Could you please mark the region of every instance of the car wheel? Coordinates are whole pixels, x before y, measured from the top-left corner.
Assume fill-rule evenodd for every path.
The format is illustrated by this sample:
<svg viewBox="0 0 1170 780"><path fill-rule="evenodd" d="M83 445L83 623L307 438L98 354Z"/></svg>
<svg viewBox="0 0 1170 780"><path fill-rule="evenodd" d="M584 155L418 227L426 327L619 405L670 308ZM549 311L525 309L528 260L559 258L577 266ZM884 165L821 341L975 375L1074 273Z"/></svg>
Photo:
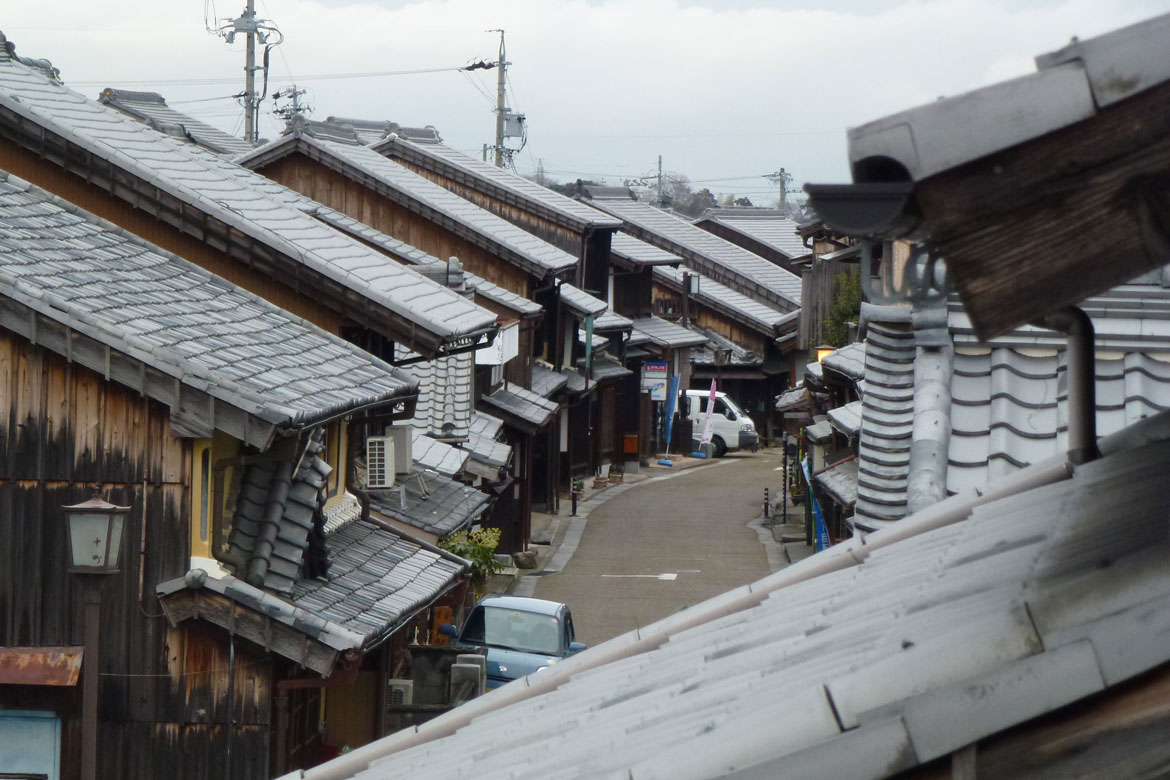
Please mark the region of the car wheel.
<svg viewBox="0 0 1170 780"><path fill-rule="evenodd" d="M716 436L712 438L713 454L715 458L721 458L727 453L727 448L721 437Z"/></svg>

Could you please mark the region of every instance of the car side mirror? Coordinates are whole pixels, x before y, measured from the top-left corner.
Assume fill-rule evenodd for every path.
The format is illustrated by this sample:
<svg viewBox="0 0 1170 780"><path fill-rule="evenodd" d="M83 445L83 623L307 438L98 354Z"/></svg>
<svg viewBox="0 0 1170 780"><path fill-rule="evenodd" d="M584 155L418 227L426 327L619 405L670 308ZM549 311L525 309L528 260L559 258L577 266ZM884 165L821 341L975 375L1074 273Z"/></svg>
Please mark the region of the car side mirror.
<svg viewBox="0 0 1170 780"><path fill-rule="evenodd" d="M569 653L572 654L585 650L588 646L584 643L574 641L569 643Z"/></svg>
<svg viewBox="0 0 1170 780"><path fill-rule="evenodd" d="M456 638L458 637L458 630L453 624L442 624L437 628L440 634Z"/></svg>

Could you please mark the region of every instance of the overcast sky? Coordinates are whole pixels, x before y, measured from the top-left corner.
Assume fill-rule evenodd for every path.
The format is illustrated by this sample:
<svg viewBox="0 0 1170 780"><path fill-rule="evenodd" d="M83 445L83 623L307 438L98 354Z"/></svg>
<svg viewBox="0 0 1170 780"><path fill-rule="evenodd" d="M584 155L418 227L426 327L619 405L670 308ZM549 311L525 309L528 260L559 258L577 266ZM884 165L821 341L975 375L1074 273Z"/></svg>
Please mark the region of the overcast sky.
<svg viewBox="0 0 1170 780"><path fill-rule="evenodd" d="M783 167L801 182L846 181L845 128L935 99L1034 71L1033 56L1061 47L1074 35L1085 38L1170 11L1170 0L624 0L256 0L258 16L275 21L286 41L272 50L270 92L295 84L307 89L314 119L337 116L389 119L408 125L434 124L449 144L475 154L494 138L495 71L464 73L453 70L477 60L496 60L499 27L506 30L510 107L528 116L528 143L515 159L520 173L532 173L541 162L550 179L619 179L654 173L661 154L664 167L720 194L748 195L757 203L775 200L775 188L762 176ZM239 16L244 0L51 0L9 4L0 16L0 28L22 56L49 58L67 84L92 97L105 85L162 92L172 106L239 134L242 111L231 96L243 89L244 43L228 44L205 30L205 21ZM268 138L280 132L267 100L260 131ZM432 70L436 72L370 77L320 78L327 75Z"/></svg>

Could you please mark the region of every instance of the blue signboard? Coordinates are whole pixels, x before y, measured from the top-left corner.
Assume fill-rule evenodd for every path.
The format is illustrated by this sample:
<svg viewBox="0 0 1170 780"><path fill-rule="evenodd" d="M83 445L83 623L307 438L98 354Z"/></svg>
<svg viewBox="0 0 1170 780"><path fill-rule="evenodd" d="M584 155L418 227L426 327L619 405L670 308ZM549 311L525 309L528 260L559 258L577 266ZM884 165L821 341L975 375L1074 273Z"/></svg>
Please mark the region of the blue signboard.
<svg viewBox="0 0 1170 780"><path fill-rule="evenodd" d="M815 531L816 551L820 551L828 548L831 544L822 512L813 492L810 467L808 458L800 462L808 488L808 495L813 510Z"/></svg>

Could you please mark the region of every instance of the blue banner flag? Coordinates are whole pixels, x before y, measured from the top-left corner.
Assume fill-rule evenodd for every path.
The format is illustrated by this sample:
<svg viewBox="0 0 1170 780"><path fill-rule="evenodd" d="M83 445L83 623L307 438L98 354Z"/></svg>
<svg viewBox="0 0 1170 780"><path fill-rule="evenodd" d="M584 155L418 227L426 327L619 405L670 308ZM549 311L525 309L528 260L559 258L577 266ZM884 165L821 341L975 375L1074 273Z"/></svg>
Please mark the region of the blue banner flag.
<svg viewBox="0 0 1170 780"><path fill-rule="evenodd" d="M818 552L828 548L831 544L822 512L813 492L812 481L809 461L807 457L801 462L803 472L808 489L808 496L813 510L814 518L816 548Z"/></svg>
<svg viewBox="0 0 1170 780"><path fill-rule="evenodd" d="M668 379L666 404L665 413L665 440L668 447L670 443L674 417L677 405L678 398L679 376L672 376Z"/></svg>

